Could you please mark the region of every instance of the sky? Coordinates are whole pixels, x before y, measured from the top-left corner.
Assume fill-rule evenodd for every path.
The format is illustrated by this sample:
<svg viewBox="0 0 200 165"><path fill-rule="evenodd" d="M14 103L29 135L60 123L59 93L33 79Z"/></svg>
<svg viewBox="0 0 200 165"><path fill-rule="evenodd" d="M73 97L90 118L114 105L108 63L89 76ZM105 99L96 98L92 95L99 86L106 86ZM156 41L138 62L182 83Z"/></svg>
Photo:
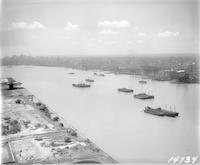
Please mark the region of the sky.
<svg viewBox="0 0 200 165"><path fill-rule="evenodd" d="M57 55L64 56L69 56L73 55L83 56L87 55L92 56L112 55L157 54L180 53L198 53L199 36L198 21L199 17L198 8L198 0L2 0L1 5L1 52L2 56L7 56L25 54L30 54L33 56L53 56Z"/></svg>

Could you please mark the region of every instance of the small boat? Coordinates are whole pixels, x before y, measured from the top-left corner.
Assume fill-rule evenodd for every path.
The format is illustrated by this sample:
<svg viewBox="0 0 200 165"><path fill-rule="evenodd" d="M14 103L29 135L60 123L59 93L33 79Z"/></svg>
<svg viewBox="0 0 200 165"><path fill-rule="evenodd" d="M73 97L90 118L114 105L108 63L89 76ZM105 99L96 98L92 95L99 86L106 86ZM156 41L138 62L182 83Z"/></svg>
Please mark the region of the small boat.
<svg viewBox="0 0 200 165"><path fill-rule="evenodd" d="M99 73L99 74L95 72L94 74L93 72L94 75L103 77L106 76L102 73Z"/></svg>
<svg viewBox="0 0 200 165"><path fill-rule="evenodd" d="M176 117L180 114L177 112L165 110L161 108L155 108L155 109L148 106L146 107L145 108L144 112L147 113L159 116L165 116L172 117Z"/></svg>
<svg viewBox="0 0 200 165"><path fill-rule="evenodd" d="M135 98L142 99L154 99L154 96L153 95L149 95L145 93L142 93L134 95Z"/></svg>
<svg viewBox="0 0 200 165"><path fill-rule="evenodd" d="M76 73L72 72L69 72L68 74L72 74L71 75Z"/></svg>
<svg viewBox="0 0 200 165"><path fill-rule="evenodd" d="M149 79L149 77L147 76L143 76L142 79Z"/></svg>
<svg viewBox="0 0 200 165"><path fill-rule="evenodd" d="M94 80L92 79L85 79L86 82L94 82Z"/></svg>
<svg viewBox="0 0 200 165"><path fill-rule="evenodd" d="M140 80L139 83L147 84L146 83L148 82L144 80Z"/></svg>
<svg viewBox="0 0 200 165"><path fill-rule="evenodd" d="M78 83L80 84L72 84L73 87L86 88L91 86L91 85L83 83Z"/></svg>
<svg viewBox="0 0 200 165"><path fill-rule="evenodd" d="M119 92L132 93L134 91L131 89L123 88L119 88L118 90Z"/></svg>
<svg viewBox="0 0 200 165"><path fill-rule="evenodd" d="M104 77L105 75L101 73L98 75Z"/></svg>

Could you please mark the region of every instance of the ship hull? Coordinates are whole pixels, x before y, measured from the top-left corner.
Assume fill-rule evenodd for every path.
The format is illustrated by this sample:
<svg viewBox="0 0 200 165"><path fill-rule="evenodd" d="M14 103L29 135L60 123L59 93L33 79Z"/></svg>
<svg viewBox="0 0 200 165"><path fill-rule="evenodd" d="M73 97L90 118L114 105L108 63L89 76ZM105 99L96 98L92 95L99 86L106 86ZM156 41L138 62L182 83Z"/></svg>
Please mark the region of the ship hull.
<svg viewBox="0 0 200 165"><path fill-rule="evenodd" d="M154 108L146 107L144 111L146 113L153 114L151 115L164 116L172 117L176 117L180 114L177 112L175 112L164 110L160 108L152 109Z"/></svg>
<svg viewBox="0 0 200 165"><path fill-rule="evenodd" d="M162 113L157 112L147 111L144 110L145 113L147 113L158 116L164 116L164 114Z"/></svg>
<svg viewBox="0 0 200 165"><path fill-rule="evenodd" d="M128 93L132 93L134 91L130 89L124 89L122 88L117 90L120 92Z"/></svg>
<svg viewBox="0 0 200 165"><path fill-rule="evenodd" d="M144 100L147 99L154 99L154 96L150 95L143 95L137 94L139 95L134 95L135 98Z"/></svg>
<svg viewBox="0 0 200 165"><path fill-rule="evenodd" d="M82 85L76 84L72 84L73 87L84 88L89 88L91 86L89 85Z"/></svg>

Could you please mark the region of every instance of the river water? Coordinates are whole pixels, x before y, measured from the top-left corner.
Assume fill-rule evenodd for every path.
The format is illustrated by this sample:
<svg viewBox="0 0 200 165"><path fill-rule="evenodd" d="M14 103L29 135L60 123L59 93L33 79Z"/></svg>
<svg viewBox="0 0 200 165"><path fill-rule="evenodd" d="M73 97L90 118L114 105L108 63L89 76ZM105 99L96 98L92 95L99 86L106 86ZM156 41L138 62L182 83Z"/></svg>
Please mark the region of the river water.
<svg viewBox="0 0 200 165"><path fill-rule="evenodd" d="M162 82L147 80L147 84L139 84L140 77L129 75L125 75L105 74L105 77L94 76L92 71L73 70L66 68L48 67L26 66L14 66L12 67L2 67L2 76L9 76L23 83L23 86L60 115L101 148L115 159L121 163L148 162L161 162L166 163L171 156L199 156L198 143L198 129L199 109L198 105L199 95L198 97L199 84L173 84L169 82ZM147 114L142 111L146 105L154 107L162 106L161 107L173 110L178 111L181 116L177 118L160 117ZM125 87L134 89L134 93L146 92L155 96L155 100L139 100L134 98L132 94L120 93L116 90L121 87ZM87 78L92 78L95 82L91 84L91 88L83 89L72 87L72 83L81 82ZM74 71L74 75L67 74Z"/></svg>

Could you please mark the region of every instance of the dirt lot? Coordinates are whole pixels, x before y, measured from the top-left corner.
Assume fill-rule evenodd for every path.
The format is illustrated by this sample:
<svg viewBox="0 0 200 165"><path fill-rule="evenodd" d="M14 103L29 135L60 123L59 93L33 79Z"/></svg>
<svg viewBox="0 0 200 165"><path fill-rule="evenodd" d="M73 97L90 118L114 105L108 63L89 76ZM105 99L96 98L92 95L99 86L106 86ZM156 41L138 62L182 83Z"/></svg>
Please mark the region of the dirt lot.
<svg viewBox="0 0 200 165"><path fill-rule="evenodd" d="M12 155L8 142L4 142L6 143L2 143L1 147L2 149L2 151L1 151L4 155L2 158L2 163L10 163L14 162L14 160L12 156Z"/></svg>
<svg viewBox="0 0 200 165"><path fill-rule="evenodd" d="M25 89L18 89L16 90L6 90L2 92L3 96L2 117L2 139L5 145L8 141L9 142L15 159L15 163L62 163L70 163L84 161L91 161L105 163L116 163L112 158L105 153L88 139L81 136L78 131L64 121L54 112L49 109L46 105L42 103ZM8 146L2 146L3 150L3 160L7 161L12 161L11 153Z"/></svg>

